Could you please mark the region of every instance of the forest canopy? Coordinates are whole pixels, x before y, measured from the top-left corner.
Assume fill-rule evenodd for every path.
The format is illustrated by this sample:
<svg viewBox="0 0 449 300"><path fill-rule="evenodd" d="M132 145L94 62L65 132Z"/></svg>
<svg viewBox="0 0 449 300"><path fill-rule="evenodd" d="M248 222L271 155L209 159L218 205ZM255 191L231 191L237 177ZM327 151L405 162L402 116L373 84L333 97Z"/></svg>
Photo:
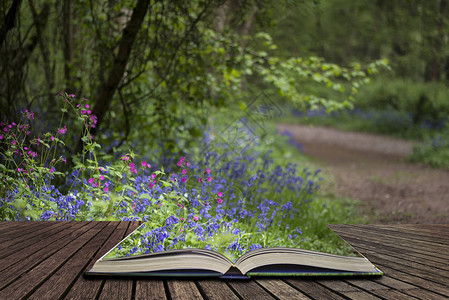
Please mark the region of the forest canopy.
<svg viewBox="0 0 449 300"><path fill-rule="evenodd" d="M97 120L97 125L91 132L98 140L110 145L107 152L134 141L146 141L147 146L137 145L143 149L151 145L174 151L181 151L201 136L212 112L223 107L242 107L261 91L275 96L276 101L288 101L300 109L324 107L329 110L351 107L354 94L380 66L386 66L380 51L366 50L363 57L358 56L342 59L340 52L349 53L346 47L361 47L343 42L337 48L333 39L319 41L324 30L323 7L329 5L331 13L343 9L365 9L361 6L323 1L288 1L284 2L257 0L244 1L240 0L219 1L207 0L183 1L142 0L136 1L94 1L86 0L48 1L18 0L2 2L0 9L2 23L0 31L0 93L1 119L5 121L15 120L26 109L37 113L47 121L35 131L44 131L58 125L60 110L63 106L57 95L62 91L87 99ZM66 144L66 151L73 154L80 151L82 142L76 136L80 129L73 131L73 144ZM293 17L294 26L279 19L280 13L293 9L298 15ZM292 28L299 34L289 38L281 37ZM313 32L317 35L307 44L302 41ZM324 87L328 92L307 88L311 85ZM384 5L379 2L376 7L382 11ZM356 62L362 57L363 65ZM273 35L280 47L273 42ZM300 44L299 49L290 48ZM328 42L332 50L325 47Z"/></svg>

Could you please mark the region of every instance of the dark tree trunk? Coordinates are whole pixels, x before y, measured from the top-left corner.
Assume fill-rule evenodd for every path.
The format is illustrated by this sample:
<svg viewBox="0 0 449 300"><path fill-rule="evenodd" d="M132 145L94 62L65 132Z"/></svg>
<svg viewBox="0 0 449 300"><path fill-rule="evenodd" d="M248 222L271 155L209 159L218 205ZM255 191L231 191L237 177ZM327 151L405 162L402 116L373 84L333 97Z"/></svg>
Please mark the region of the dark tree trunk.
<svg viewBox="0 0 449 300"><path fill-rule="evenodd" d="M0 27L0 47L3 45L4 41L9 30L11 30L15 25L15 21L17 17L20 7L22 0L14 0Z"/></svg>
<svg viewBox="0 0 449 300"><path fill-rule="evenodd" d="M64 55L64 75L65 83L67 91L73 92L73 79L71 75L72 66L73 62L73 25L72 26L73 20L73 5L72 0L64 0L63 9L63 33Z"/></svg>
<svg viewBox="0 0 449 300"><path fill-rule="evenodd" d="M430 57L426 64L424 76L425 81L437 81L441 79L442 69L442 62L444 58L442 52L443 48L443 44L446 37L445 28L445 19L448 5L446 0L439 0L436 6L435 17L435 24L431 24L436 27L437 35L430 33L427 39L428 43L431 47L432 52Z"/></svg>
<svg viewBox="0 0 449 300"><path fill-rule="evenodd" d="M120 82L123 77L133 44L144 19L149 5L150 0L139 0L133 11L131 18L124 30L118 48L118 53L112 65L112 68L106 80L99 88L92 113L98 118L97 126L91 130L91 133L95 135L105 116L109 109L115 92ZM74 151L79 153L82 149L82 142L80 138Z"/></svg>

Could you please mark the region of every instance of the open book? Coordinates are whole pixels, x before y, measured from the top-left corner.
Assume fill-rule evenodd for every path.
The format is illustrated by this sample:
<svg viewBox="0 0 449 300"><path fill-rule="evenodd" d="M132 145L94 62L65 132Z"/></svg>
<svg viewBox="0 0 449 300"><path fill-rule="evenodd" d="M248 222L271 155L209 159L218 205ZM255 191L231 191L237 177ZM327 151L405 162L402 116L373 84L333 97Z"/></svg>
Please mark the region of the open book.
<svg viewBox="0 0 449 300"><path fill-rule="evenodd" d="M240 257L234 262L223 254L212 250L188 248L164 251L154 253L123 256L117 255L125 245L136 245L136 232L140 227L98 260L85 275L116 276L144 276L167 277L193 277L247 278L254 276L341 276L382 275L383 273L366 258L346 244L353 251L348 256L324 253L296 248L286 248L282 247L262 248L247 252Z"/></svg>

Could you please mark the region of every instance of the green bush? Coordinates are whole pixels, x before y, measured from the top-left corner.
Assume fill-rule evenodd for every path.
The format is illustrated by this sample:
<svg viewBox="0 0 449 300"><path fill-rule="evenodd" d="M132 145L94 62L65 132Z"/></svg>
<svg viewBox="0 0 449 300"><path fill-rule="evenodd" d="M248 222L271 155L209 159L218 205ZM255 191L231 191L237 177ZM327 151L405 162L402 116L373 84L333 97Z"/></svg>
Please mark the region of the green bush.
<svg viewBox="0 0 449 300"><path fill-rule="evenodd" d="M445 130L438 134L432 135L426 139L426 143L422 146L415 147L412 156L410 157L411 161L420 162L436 167L442 168L449 169L449 126L446 126Z"/></svg>
<svg viewBox="0 0 449 300"><path fill-rule="evenodd" d="M447 117L449 112L449 103L446 98L449 93L449 88L442 83L438 82L418 82L408 79L404 79L385 77L375 79L370 85L364 86L356 97L357 106L363 109L391 109L401 112L410 113L412 116L413 123L417 124L424 120L431 120L436 121Z"/></svg>

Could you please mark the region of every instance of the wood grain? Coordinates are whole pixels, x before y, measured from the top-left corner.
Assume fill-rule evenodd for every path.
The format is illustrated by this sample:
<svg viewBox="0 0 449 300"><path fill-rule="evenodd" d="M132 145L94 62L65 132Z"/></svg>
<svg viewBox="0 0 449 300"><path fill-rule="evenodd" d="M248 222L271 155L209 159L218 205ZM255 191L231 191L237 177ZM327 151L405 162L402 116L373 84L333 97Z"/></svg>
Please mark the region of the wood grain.
<svg viewBox="0 0 449 300"><path fill-rule="evenodd" d="M109 279L83 277L84 272L91 268L95 261L108 251L127 235L138 227L141 222L0 222L0 268L0 299L164 299L345 299L449 299L449 225L439 224L361 225L332 225L331 227L354 247L385 272L385 276L366 278L259 278L242 281L237 281L214 279L194 279L190 280L142 278L130 279L109 278Z"/></svg>

